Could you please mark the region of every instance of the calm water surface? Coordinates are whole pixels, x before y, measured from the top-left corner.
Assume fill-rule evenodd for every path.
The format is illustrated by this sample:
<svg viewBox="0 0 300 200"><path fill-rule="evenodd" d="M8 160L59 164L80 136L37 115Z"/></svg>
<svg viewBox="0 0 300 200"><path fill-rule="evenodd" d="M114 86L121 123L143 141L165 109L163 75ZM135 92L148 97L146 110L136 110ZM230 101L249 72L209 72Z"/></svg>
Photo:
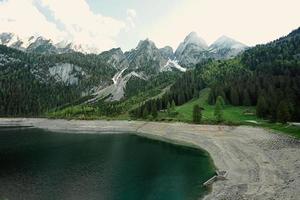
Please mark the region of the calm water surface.
<svg viewBox="0 0 300 200"><path fill-rule="evenodd" d="M151 140L127 134L117 135L101 134L69 134L48 132L40 129L32 129L0 128L0 199L17 200L195 200L207 193L201 184L213 175L213 167L207 154L199 150L191 149Z"/></svg>

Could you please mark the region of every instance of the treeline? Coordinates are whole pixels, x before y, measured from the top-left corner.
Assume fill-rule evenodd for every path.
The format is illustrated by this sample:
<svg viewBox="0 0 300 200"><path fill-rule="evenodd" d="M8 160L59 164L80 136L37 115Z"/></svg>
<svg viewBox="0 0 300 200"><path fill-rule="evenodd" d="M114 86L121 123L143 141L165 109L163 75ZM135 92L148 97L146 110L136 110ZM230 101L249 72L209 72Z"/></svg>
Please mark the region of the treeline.
<svg viewBox="0 0 300 200"><path fill-rule="evenodd" d="M181 75L165 94L160 97L155 99L151 99L143 103L137 108L130 111L131 117L136 118L146 118L149 114L156 118L157 114L157 111L166 110L170 109L170 107L174 106L178 106L183 104L198 96L201 89L205 88L205 84L200 76L201 72L201 66L194 71L188 71Z"/></svg>
<svg viewBox="0 0 300 200"><path fill-rule="evenodd" d="M173 83L174 83L176 79L180 77L181 73L180 72L176 73L172 72L162 72L155 76L151 77L147 80L145 80L138 78L134 76L130 78L126 85L125 92L125 98L130 98L130 97L144 93L147 91L152 90L156 88L159 90L167 87Z"/></svg>
<svg viewBox="0 0 300 200"><path fill-rule="evenodd" d="M79 99L83 91L89 90L91 86L102 84L111 81L110 78L115 73L115 69L104 64L98 55L86 55L79 53L74 53L55 55L45 55L29 53L25 53L2 45L0 45L0 116L39 116L51 109L73 102ZM53 67L57 63L70 63L80 67L89 75L85 78L79 77L79 83L76 85L67 85L61 82L57 82L53 77L49 76L49 67Z"/></svg>
<svg viewBox="0 0 300 200"><path fill-rule="evenodd" d="M213 85L209 98L209 103L214 104L217 96L221 96L224 98L225 102L237 106L257 106L257 116L275 121L286 122L291 120L294 121L300 121L300 47L300 29L297 29L287 36L279 39L266 45L259 45L246 51L240 58L240 64L249 72L241 71L233 74L233 76L229 76L224 82L218 83Z"/></svg>
<svg viewBox="0 0 300 200"><path fill-rule="evenodd" d="M155 105L157 110L164 109L173 101L177 106L185 103L198 95L200 90L209 86L211 90L208 101L211 104L215 104L217 97L221 96L226 104L231 104L235 106L256 106L257 110L257 116L275 121L285 122L290 121L300 121L300 27L287 36L265 45L259 45L246 51L241 55L234 59L223 61L217 61L209 60L203 63L198 64L194 70L190 70L177 80L168 93L161 98L146 102L136 109L131 112L132 116L137 117L145 117L145 113L151 113Z"/></svg>
<svg viewBox="0 0 300 200"><path fill-rule="evenodd" d="M36 80L28 69L24 69L20 70L15 69L13 73L3 74L0 75L0 116L37 116L43 113L47 110L64 104L74 100L74 99L79 98L79 94L76 92L76 88L69 87L59 84L47 85L46 83L42 83Z"/></svg>

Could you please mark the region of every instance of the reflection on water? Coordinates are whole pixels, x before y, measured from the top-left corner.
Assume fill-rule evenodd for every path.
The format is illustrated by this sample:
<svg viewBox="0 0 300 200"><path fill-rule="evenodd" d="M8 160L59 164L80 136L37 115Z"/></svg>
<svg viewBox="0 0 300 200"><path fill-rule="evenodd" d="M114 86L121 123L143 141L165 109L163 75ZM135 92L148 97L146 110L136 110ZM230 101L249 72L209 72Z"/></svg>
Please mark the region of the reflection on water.
<svg viewBox="0 0 300 200"><path fill-rule="evenodd" d="M52 133L37 129L29 128L0 128L0 198L11 200L135 200L182 200L197 199L206 192L201 185L214 173L208 157L205 153L198 150L180 147L131 135L109 135L75 134Z"/></svg>

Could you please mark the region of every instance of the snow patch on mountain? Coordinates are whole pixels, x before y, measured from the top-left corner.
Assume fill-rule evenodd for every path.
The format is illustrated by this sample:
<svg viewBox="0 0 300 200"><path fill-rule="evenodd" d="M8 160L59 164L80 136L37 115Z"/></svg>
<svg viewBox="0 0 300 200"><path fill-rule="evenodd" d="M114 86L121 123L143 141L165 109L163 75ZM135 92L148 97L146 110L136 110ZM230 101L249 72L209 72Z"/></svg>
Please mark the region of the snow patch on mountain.
<svg viewBox="0 0 300 200"><path fill-rule="evenodd" d="M187 69L182 67L182 66L179 65L177 60L173 60L169 59L165 65L161 68L161 72L166 71L172 71L172 67L173 68L177 69L182 72L186 72Z"/></svg>
<svg viewBox="0 0 300 200"><path fill-rule="evenodd" d="M122 75L125 70L129 68L125 68L115 74L113 78L112 79L114 84L116 85L118 82L118 81Z"/></svg>
<svg viewBox="0 0 300 200"><path fill-rule="evenodd" d="M127 74L123 77L123 72L127 69L127 68L121 71L122 73L118 72L114 77L116 78L112 81L115 82L107 87L103 88L102 88L97 91L93 94L94 96L95 97L91 99L86 102L87 103L93 103L105 98L106 98L105 101L117 101L121 100L124 96L125 94L125 90L127 82L133 77L135 77L139 78L143 80L147 80L148 78L142 73L138 73L134 71L131 72Z"/></svg>

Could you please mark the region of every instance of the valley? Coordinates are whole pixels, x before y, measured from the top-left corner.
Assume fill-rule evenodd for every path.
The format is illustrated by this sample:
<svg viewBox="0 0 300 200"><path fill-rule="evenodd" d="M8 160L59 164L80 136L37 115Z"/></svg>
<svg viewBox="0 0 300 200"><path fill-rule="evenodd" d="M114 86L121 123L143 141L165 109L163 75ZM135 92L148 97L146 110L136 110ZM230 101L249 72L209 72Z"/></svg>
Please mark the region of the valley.
<svg viewBox="0 0 300 200"><path fill-rule="evenodd" d="M1 34L1 43L8 46L1 46L1 103L0 112L1 116L35 116L55 118L82 119L133 119L163 121L177 121L193 123L193 106L198 105L203 108L201 123L239 125L244 124L271 128L299 137L299 127L284 125L288 121L299 121L299 66L299 28L288 35L270 43L250 48L228 37L223 36L209 46L194 32L189 34L174 52L171 47L157 48L153 41L147 39L139 42L136 48L124 53L119 47L97 54L84 54L80 52L40 51L54 45L50 40L43 40L39 38L25 42L33 42L25 49L15 44L25 43L14 34ZM221 122L217 122L214 113L216 100L219 95L224 100L223 117ZM274 123L280 121L277 109L280 103L286 105L284 123ZM269 56L275 59L264 58L266 52L273 52ZM276 95L272 100L267 98ZM273 105L269 109L266 104ZM35 47L37 52L31 50ZM267 92L268 96L262 95Z"/></svg>
<svg viewBox="0 0 300 200"><path fill-rule="evenodd" d="M86 0L0 0L0 200L197 200L298 200L300 196L300 24L299 0L230 1L210 0L129 1L112 0L108 1Z"/></svg>

